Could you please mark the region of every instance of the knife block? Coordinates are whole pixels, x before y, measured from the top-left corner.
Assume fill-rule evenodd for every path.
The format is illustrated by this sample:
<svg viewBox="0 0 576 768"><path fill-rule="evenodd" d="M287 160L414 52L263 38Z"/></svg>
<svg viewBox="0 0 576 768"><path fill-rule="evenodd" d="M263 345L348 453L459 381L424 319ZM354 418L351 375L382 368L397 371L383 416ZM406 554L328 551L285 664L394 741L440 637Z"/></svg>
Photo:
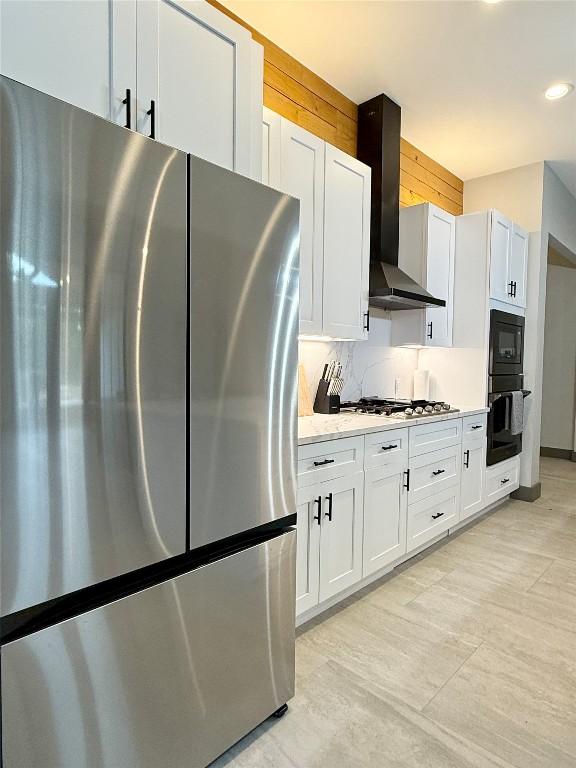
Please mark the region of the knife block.
<svg viewBox="0 0 576 768"><path fill-rule="evenodd" d="M326 414L337 414L340 410L340 395L329 395L328 392L329 382L322 379L319 382L314 404L314 412Z"/></svg>

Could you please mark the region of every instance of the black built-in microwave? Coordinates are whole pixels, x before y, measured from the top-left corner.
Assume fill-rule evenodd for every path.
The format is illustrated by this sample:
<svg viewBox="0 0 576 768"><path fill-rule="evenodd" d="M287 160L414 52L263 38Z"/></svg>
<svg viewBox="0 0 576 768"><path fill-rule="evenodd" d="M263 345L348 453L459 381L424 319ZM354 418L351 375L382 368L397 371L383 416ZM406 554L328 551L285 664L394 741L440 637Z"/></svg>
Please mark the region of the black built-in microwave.
<svg viewBox="0 0 576 768"><path fill-rule="evenodd" d="M497 310L490 311L489 365L489 375L519 375L523 373L524 338L524 329L525 321L523 317Z"/></svg>

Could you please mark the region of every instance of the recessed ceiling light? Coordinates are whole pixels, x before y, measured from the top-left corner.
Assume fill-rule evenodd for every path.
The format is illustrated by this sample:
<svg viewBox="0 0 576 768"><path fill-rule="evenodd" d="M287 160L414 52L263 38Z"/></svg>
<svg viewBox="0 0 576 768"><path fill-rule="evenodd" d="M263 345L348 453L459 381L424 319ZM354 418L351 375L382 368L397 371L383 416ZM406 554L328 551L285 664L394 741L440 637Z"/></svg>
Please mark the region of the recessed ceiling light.
<svg viewBox="0 0 576 768"><path fill-rule="evenodd" d="M562 98L569 94L575 87L570 83L556 83L547 88L545 92L545 97L550 100L557 100Z"/></svg>

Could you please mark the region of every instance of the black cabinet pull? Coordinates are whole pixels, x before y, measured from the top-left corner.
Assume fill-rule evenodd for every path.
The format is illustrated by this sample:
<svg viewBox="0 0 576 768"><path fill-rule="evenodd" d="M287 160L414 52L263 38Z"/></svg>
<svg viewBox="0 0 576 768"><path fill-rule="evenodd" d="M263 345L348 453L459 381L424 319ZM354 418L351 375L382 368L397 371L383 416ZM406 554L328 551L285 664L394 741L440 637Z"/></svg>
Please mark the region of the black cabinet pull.
<svg viewBox="0 0 576 768"><path fill-rule="evenodd" d="M466 450L464 453L464 466L465 468L469 468L470 452L470 450Z"/></svg>
<svg viewBox="0 0 576 768"><path fill-rule="evenodd" d="M510 478L506 478L501 480L501 484L505 484L509 482L510 480Z"/></svg>
<svg viewBox="0 0 576 768"><path fill-rule="evenodd" d="M313 463L315 467L318 467L333 463L335 462L335 460L329 459L324 459L326 460L318 461L314 461Z"/></svg>
<svg viewBox="0 0 576 768"><path fill-rule="evenodd" d="M516 281L513 281L513 289L514 293L513 295L516 299L517 293L517 285Z"/></svg>
<svg viewBox="0 0 576 768"><path fill-rule="evenodd" d="M320 496L314 500L314 504L319 506L318 507L318 514L313 516L313 519L318 522L317 523L319 526L321 523L321 507L322 497Z"/></svg>
<svg viewBox="0 0 576 768"><path fill-rule="evenodd" d="M364 315L364 321L363 330L369 331L370 323L370 314L368 310Z"/></svg>
<svg viewBox="0 0 576 768"><path fill-rule="evenodd" d="M150 109L146 113L150 118L150 131L149 138L155 139L155 132L156 134L155 125L155 115L156 111L155 106L155 101L151 99L150 105Z"/></svg>
<svg viewBox="0 0 576 768"><path fill-rule="evenodd" d="M513 281L510 281L508 284L509 289L508 291L508 295L511 297L513 297L514 293L513 292Z"/></svg>
<svg viewBox="0 0 576 768"><path fill-rule="evenodd" d="M428 330L427 334L427 338L432 339L433 337L433 324L431 320L427 325Z"/></svg>
<svg viewBox="0 0 576 768"><path fill-rule="evenodd" d="M329 492L328 496L325 497L328 502L328 511L325 513L325 517L327 517L329 521L332 521L332 514L333 494Z"/></svg>
<svg viewBox="0 0 576 768"><path fill-rule="evenodd" d="M481 429L483 425L474 425L470 428L473 430Z"/></svg>
<svg viewBox="0 0 576 768"><path fill-rule="evenodd" d="M383 446L382 445L381 450L385 451L398 448L398 447L397 443L396 445L391 445Z"/></svg>
<svg viewBox="0 0 576 768"><path fill-rule="evenodd" d="M408 469L404 471L405 478L405 482L403 486L404 489L408 491L410 490L410 469Z"/></svg>
<svg viewBox="0 0 576 768"><path fill-rule="evenodd" d="M131 130L131 89L127 88L126 91L126 95L122 102L126 107L126 120L125 127Z"/></svg>
<svg viewBox="0 0 576 768"><path fill-rule="evenodd" d="M444 515L446 513L440 512L438 513L434 515L432 515L432 519L437 519Z"/></svg>
<svg viewBox="0 0 576 768"><path fill-rule="evenodd" d="M447 470L441 469L434 471L431 473L435 476L442 474Z"/></svg>

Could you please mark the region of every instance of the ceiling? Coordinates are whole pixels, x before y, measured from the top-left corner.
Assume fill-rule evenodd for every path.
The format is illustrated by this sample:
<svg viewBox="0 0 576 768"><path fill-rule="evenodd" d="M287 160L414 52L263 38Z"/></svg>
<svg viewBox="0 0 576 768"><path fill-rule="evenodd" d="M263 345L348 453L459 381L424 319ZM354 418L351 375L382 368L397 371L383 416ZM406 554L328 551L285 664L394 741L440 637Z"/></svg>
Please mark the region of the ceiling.
<svg viewBox="0 0 576 768"><path fill-rule="evenodd" d="M576 84L576 0L507 0L493 5L477 0L223 0L230 9L357 103L384 91L402 106L402 136L464 180L544 160L551 161L552 168L576 197L576 91L562 101L549 102L542 93L552 82L569 81Z"/></svg>

